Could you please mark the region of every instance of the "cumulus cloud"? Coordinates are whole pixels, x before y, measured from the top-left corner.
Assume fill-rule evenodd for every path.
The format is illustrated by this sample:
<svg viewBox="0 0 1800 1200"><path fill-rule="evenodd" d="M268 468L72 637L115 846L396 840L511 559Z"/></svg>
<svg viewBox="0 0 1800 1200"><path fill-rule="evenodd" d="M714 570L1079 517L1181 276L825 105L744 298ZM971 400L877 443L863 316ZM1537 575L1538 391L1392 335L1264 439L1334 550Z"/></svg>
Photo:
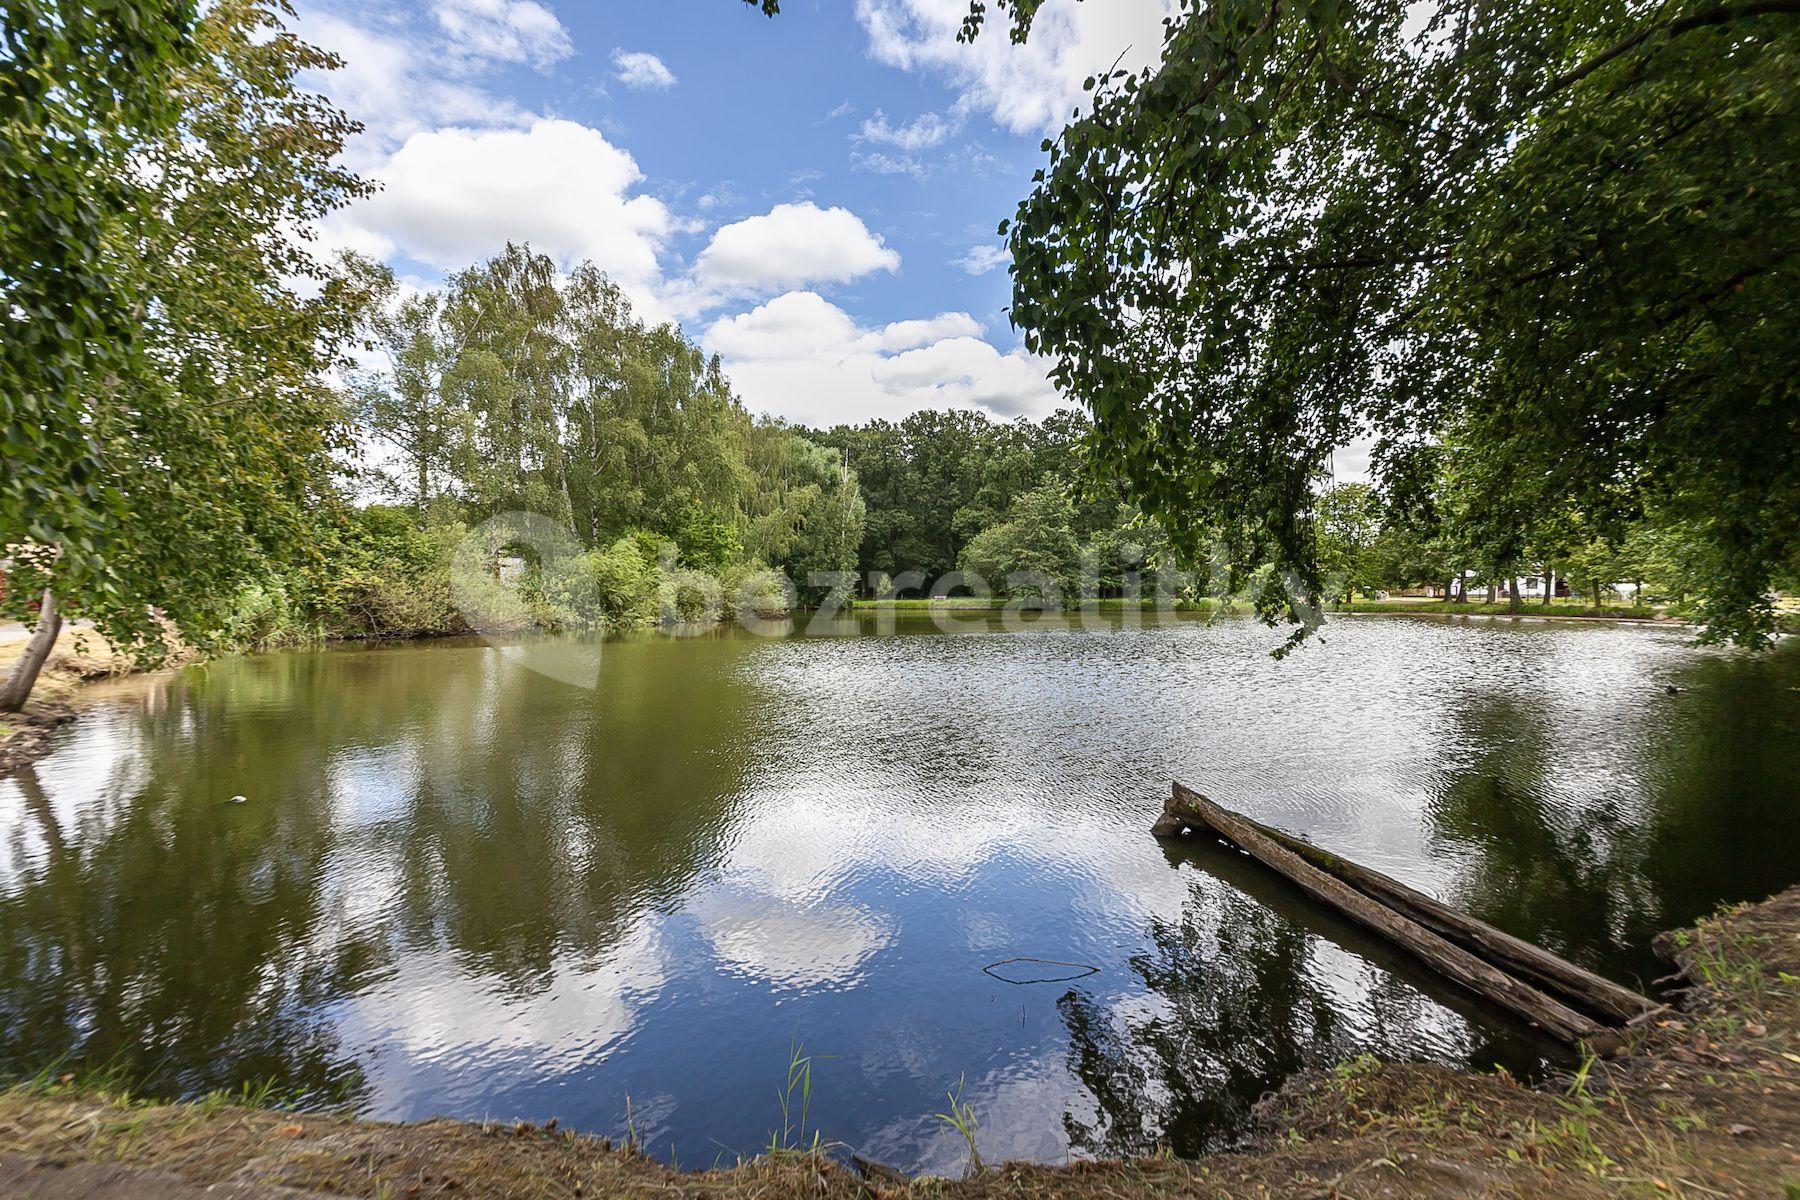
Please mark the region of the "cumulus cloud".
<svg viewBox="0 0 1800 1200"><path fill-rule="evenodd" d="M433 0L432 11L453 55L483 62L526 63L542 68L568 57L573 52L568 32L552 11L534 0Z"/></svg>
<svg viewBox="0 0 1800 1200"><path fill-rule="evenodd" d="M959 90L958 111L984 111L1003 127L1022 135L1059 130L1081 98L1083 78L1118 64L1135 71L1160 62L1164 17L1172 11L1171 0L1110 0L1081 3L1076 0L1047 0L1035 17L1031 39L1023 46L1012 45L998 19L971 45L959 44L955 37L968 10L967 0L858 0L857 13L867 35L871 55L879 62L902 69L932 73Z"/></svg>
<svg viewBox="0 0 1800 1200"><path fill-rule="evenodd" d="M814 292L794 290L745 312L717 320L704 332L703 347L724 357L735 387L750 408L814 426L881 418L897 419L920 408L975 408L1003 418L1046 415L1058 400L1041 361L1019 350L1003 353L979 337L983 325L967 313L948 313L876 327L862 327L846 312Z"/></svg>
<svg viewBox="0 0 1800 1200"><path fill-rule="evenodd" d="M634 191L644 177L633 157L595 129L567 120L537 118L525 129L474 130L449 128L415 134L376 172L382 191L328 221L328 234L346 240L361 237L365 249L386 258L396 253L439 268L456 269L499 251L508 240L526 241L566 265L587 257L614 277L634 300L655 314L661 309L653 294L661 279L659 255L674 223L662 200Z"/></svg>
<svg viewBox="0 0 1800 1200"><path fill-rule="evenodd" d="M843 283L877 271L896 271L901 257L854 214L841 206L822 209L810 202L778 204L770 212L720 227L695 261L694 276L701 286L723 292L768 292L815 283Z"/></svg>
<svg viewBox="0 0 1800 1200"><path fill-rule="evenodd" d="M980 276L1007 265L1010 257L1007 248L984 244L979 244L972 247L962 256L954 260L954 264L960 267L970 276Z"/></svg>
<svg viewBox="0 0 1800 1200"><path fill-rule="evenodd" d="M666 89L675 85L677 79L675 75L657 55L646 52L615 49L612 55L616 79L627 87L643 89Z"/></svg>

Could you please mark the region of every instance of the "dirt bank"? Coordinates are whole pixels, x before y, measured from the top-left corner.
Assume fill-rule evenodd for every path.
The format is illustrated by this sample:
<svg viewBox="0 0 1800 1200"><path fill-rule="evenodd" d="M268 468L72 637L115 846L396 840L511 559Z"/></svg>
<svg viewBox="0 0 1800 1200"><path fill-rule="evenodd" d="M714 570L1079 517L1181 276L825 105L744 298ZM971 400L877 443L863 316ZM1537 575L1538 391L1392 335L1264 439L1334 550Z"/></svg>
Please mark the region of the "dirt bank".
<svg viewBox="0 0 1800 1200"><path fill-rule="evenodd" d="M144 669L128 655L115 654L100 636L89 628L69 628L60 635L23 712L0 714L0 778L46 753L52 732L78 716L82 700L81 685L92 680L134 673ZM29 633L15 630L12 635L0 640L0 677L8 673L28 643ZM175 654L172 665L191 657L184 652Z"/></svg>
<svg viewBox="0 0 1800 1200"><path fill-rule="evenodd" d="M1677 965L1683 986L1679 1010L1640 1035L1629 1053L1539 1091L1506 1077L1360 1060L1296 1080L1261 1105L1262 1138L1254 1148L1190 1162L1164 1158L1045 1167L1009 1164L965 1180L865 1181L833 1161L800 1154L765 1158L724 1170L680 1173L609 1142L556 1129L440 1120L402 1126L234 1107L221 1100L181 1105L142 1103L57 1082L22 1086L0 1095L0 1163L9 1164L22 1197L37 1179L48 1195L178 1196L193 1184L283 1185L329 1196L550 1198L599 1197L942 1197L1065 1200L1160 1196L1205 1197L1795 1197L1800 1188L1800 897L1800 887L1660 939L1659 949ZM69 1191L71 1165L94 1163L132 1169L107 1174L109 1191Z"/></svg>

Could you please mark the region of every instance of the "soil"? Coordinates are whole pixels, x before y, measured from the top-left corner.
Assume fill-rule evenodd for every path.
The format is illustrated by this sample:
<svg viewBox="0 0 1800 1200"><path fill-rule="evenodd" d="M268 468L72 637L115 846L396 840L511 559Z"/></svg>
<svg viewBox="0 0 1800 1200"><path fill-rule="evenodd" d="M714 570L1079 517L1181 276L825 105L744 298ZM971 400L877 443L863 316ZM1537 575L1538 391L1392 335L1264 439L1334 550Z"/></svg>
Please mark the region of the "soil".
<svg viewBox="0 0 1800 1200"><path fill-rule="evenodd" d="M83 697L81 685L90 681L140 672L146 668L128 655L116 654L92 629L66 629L59 637L23 712L0 714L0 778L42 757L49 750L54 730L78 717ZM0 676L9 671L27 644L27 635L0 643ZM168 665L177 665L192 658L191 652L179 647L172 651Z"/></svg>
<svg viewBox="0 0 1800 1200"><path fill-rule="evenodd" d="M0 1163L68 1184L73 1166L104 1164L110 1190L42 1192L44 1196L182 1197L181 1185L298 1188L327 1197L659 1198L944 1197L959 1200L1094 1200L1160 1196L1205 1198L1456 1197L1787 1197L1800 1191L1800 886L1760 904L1740 907L1659 940L1658 949L1678 967L1678 1003L1611 1060L1591 1060L1572 1077L1532 1089L1507 1076L1359 1060L1295 1079L1259 1107L1261 1134L1248 1149L1192 1161L1167 1157L1048 1166L1007 1164L960 1179L903 1180L883 1170L866 1179L828 1155L788 1153L703 1172L682 1172L603 1139L544 1126L436 1120L407 1124L234 1107L222 1098L179 1104L145 1102L64 1080L41 1080L0 1094Z"/></svg>

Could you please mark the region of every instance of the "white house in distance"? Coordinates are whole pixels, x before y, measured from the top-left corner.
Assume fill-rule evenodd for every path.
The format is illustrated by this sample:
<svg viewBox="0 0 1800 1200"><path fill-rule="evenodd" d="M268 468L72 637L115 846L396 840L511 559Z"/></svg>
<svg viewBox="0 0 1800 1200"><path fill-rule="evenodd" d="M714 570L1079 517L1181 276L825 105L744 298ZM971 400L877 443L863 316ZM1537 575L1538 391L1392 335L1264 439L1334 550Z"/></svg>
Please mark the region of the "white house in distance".
<svg viewBox="0 0 1800 1200"><path fill-rule="evenodd" d="M1567 598L1577 599L1567 579L1552 572L1518 576L1513 581L1521 601L1543 601L1547 587L1551 601ZM1486 580L1472 570L1467 570L1462 573L1468 594L1485 593ZM1611 585L1611 591L1628 601L1635 598L1637 584L1630 582L1618 582ZM1436 586L1403 590L1400 594L1441 598L1445 597L1445 589ZM1497 580L1497 594L1501 599L1507 596L1506 580Z"/></svg>

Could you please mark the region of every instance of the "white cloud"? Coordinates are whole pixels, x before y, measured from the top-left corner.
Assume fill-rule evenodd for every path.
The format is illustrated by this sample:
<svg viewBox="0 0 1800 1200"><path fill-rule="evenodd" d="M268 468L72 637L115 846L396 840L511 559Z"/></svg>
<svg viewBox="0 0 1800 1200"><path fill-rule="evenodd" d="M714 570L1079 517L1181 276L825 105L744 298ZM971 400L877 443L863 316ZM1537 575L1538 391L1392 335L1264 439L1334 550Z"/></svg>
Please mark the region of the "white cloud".
<svg viewBox="0 0 1800 1200"><path fill-rule="evenodd" d="M1007 248L984 244L973 245L964 255L952 261L971 276L984 275L998 268L1004 267L1011 259Z"/></svg>
<svg viewBox="0 0 1800 1200"><path fill-rule="evenodd" d="M890 175L907 174L922 176L925 172L924 164L919 160L910 156L888 154L884 152L868 153L853 150L850 158L851 168Z"/></svg>
<svg viewBox="0 0 1800 1200"><path fill-rule="evenodd" d="M877 327L861 327L849 314L812 291L792 291L748 311L714 321L704 334L703 347L724 357L733 383L749 408L813 426L901 417L920 408L977 408L1002 418L1045 415L1056 407L1057 395L1046 377L1044 364L1018 349L1004 354L978 336L983 326L967 313L949 313Z"/></svg>
<svg viewBox="0 0 1800 1200"><path fill-rule="evenodd" d="M878 108L873 116L863 122L856 136L860 140L890 145L910 153L937 146L956 132L957 124L936 113L928 112L901 126L890 125L884 113Z"/></svg>
<svg viewBox="0 0 1800 1200"><path fill-rule="evenodd" d="M1082 79L1114 66L1135 71L1160 61L1164 17L1172 11L1170 0L1048 0L1036 15L1030 40L1022 47L1010 43L1001 13L973 44L959 44L955 37L968 10L967 0L857 0L857 14L867 33L871 55L879 62L906 70L929 71L960 90L958 111L983 111L1012 132L1026 134L1058 131L1082 98Z"/></svg>
<svg viewBox="0 0 1800 1200"><path fill-rule="evenodd" d="M723 292L764 292L824 282L846 282L876 271L895 271L900 266L900 256L869 230L856 215L841 207L822 209L811 202L780 204L766 214L722 226L696 260L694 274L701 286Z"/></svg>
<svg viewBox="0 0 1800 1200"><path fill-rule="evenodd" d="M644 89L667 89L677 82L676 76L657 55L646 52L615 49L612 55L612 61L615 67L615 78L628 87Z"/></svg>
<svg viewBox="0 0 1800 1200"><path fill-rule="evenodd" d="M512 102L500 100L463 81L447 77L437 62L430 43L404 31L377 31L353 23L309 5L298 17L293 28L303 40L339 55L344 65L336 71L307 73L302 84L326 96L366 128L351 144L347 158L355 169L368 170L413 134L445 125L474 124L490 127L525 125L530 116Z"/></svg>
<svg viewBox="0 0 1800 1200"><path fill-rule="evenodd" d="M552 11L533 0L434 0L432 10L452 54L464 59L488 62L526 63L543 68L571 55L572 47L567 31Z"/></svg>
<svg viewBox="0 0 1800 1200"><path fill-rule="evenodd" d="M384 186L379 193L327 221L327 235L341 240L361 239L363 247L384 257L397 253L442 269L456 269L499 251L507 241L528 241L566 266L585 257L609 273L650 316L659 315L660 253L674 223L661 199L633 192L643 177L633 157L596 130L567 120L537 118L526 130L449 128L413 135L375 174Z"/></svg>

